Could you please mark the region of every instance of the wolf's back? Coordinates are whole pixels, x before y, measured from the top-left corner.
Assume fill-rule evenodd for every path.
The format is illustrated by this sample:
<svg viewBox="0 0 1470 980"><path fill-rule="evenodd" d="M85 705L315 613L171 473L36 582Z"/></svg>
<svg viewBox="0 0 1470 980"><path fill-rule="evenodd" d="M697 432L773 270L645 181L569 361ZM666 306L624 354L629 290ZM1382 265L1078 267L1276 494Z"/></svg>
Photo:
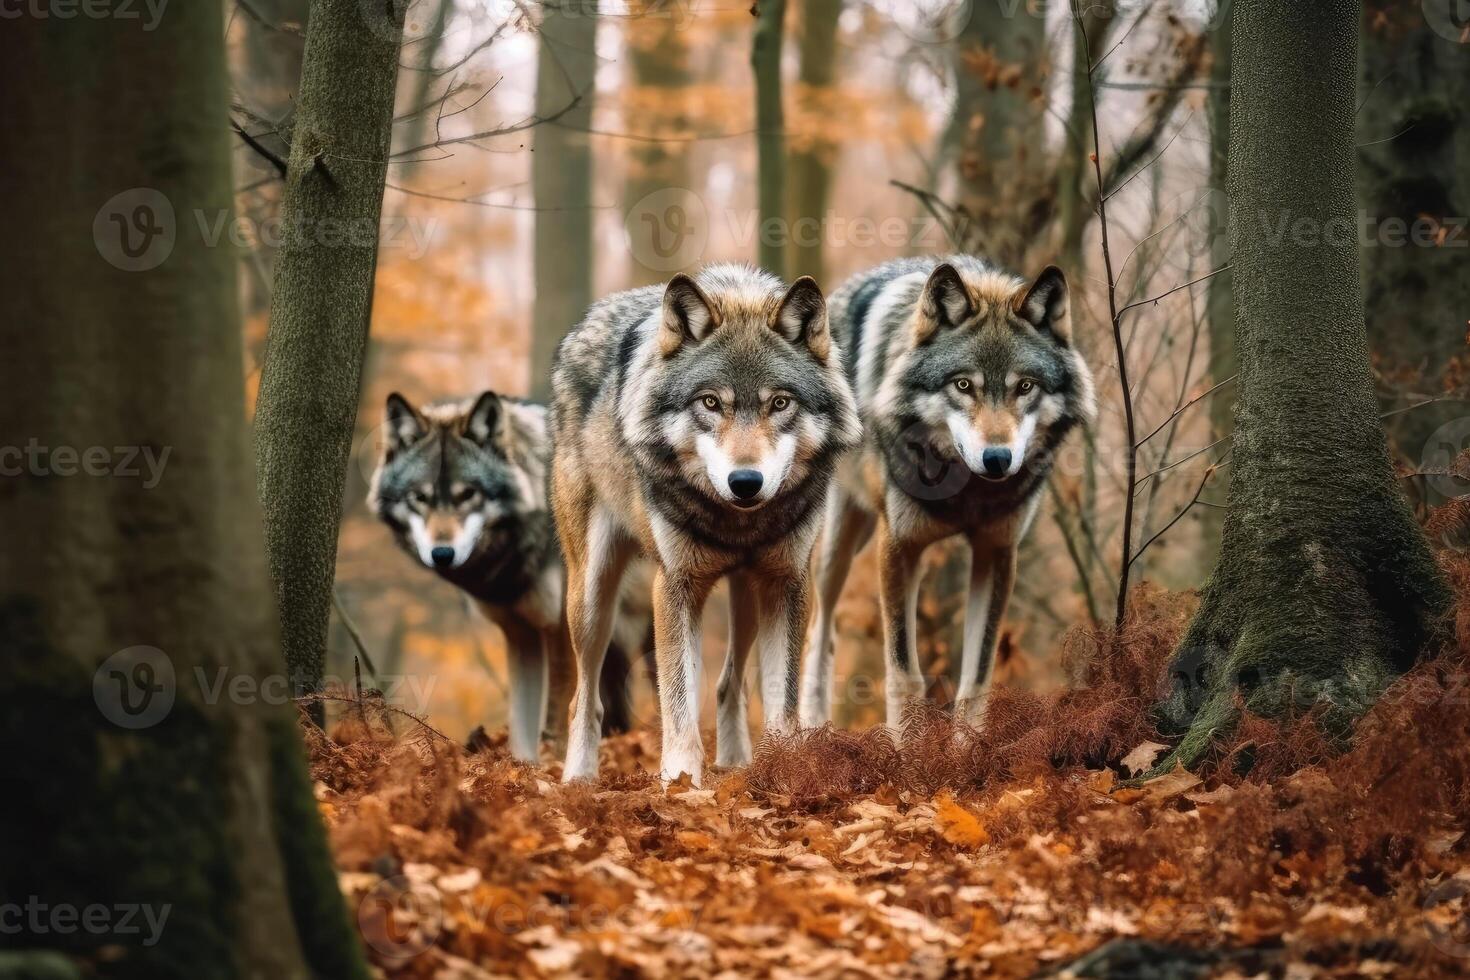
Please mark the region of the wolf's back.
<svg viewBox="0 0 1470 980"><path fill-rule="evenodd" d="M659 308L664 287L653 285L613 294L593 304L562 340L553 361L552 378L551 420L553 432L560 432L564 426L579 427L600 393L616 389L636 343L636 328Z"/></svg>

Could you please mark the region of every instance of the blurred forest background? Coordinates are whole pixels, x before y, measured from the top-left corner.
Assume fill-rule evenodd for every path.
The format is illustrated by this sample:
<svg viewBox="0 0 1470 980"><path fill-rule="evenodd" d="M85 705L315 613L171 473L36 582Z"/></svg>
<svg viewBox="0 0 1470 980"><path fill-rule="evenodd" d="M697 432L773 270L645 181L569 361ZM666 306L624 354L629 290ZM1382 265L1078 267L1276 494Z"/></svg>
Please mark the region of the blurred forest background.
<svg viewBox="0 0 1470 980"><path fill-rule="evenodd" d="M1096 205L1105 203L1119 305L1135 304L1121 320L1139 442L1133 577L1178 590L1200 586L1218 548L1235 371L1225 215L1230 0L1108 0L1086 7L1084 51L1067 4L1031 0L736 0L415 0L408 9L371 332L341 533L328 675L349 679L358 640L372 653L388 699L458 739L477 724L504 725L502 638L469 611L459 593L401 553L364 505L385 397L396 389L417 402L493 390L540 396L555 343L593 298L718 260L758 261L788 278L810 273L830 292L848 275L896 256L969 250L1032 276L1047 262L1062 265L1073 285L1076 332L1103 396L1098 426L1062 453L1044 509L1026 546L1000 652L1000 681L1045 690L1068 681L1063 633L1110 622L1118 575L1126 435ZM1416 2L1369 0L1365 27L1359 145L1368 323L1388 431L1412 497L1422 504L1441 488L1421 464L1465 388L1466 230L1445 220L1466 197L1470 90L1465 64L1436 64L1435 30ZM235 0L227 30L235 97L237 212L251 230L241 260L249 387L253 399L266 334L280 170L301 63L307 0ZM872 554L857 563L838 617L837 721L866 726L882 713L872 679L883 676ZM924 632L931 673L942 675L959 634L951 555L934 555L922 615L946 628ZM707 615L706 667L724 656L724 602L718 594ZM1393 238L1391 219L1420 227L1425 243Z"/></svg>

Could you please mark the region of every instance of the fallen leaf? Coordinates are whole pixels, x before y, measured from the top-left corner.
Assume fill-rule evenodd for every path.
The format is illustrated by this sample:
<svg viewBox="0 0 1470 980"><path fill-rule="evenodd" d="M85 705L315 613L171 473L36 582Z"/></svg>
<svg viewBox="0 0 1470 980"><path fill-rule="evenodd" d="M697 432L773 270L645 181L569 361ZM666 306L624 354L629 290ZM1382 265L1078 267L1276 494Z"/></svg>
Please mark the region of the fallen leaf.
<svg viewBox="0 0 1470 980"><path fill-rule="evenodd" d="M1168 749L1167 745L1151 741L1144 741L1122 758L1121 763L1128 771L1131 776L1138 776L1152 768L1159 755Z"/></svg>
<svg viewBox="0 0 1470 980"><path fill-rule="evenodd" d="M948 791L944 791L934 798L935 811L934 822L944 839L954 845L967 848L977 848L989 842L990 836L980 819L966 808L956 802Z"/></svg>

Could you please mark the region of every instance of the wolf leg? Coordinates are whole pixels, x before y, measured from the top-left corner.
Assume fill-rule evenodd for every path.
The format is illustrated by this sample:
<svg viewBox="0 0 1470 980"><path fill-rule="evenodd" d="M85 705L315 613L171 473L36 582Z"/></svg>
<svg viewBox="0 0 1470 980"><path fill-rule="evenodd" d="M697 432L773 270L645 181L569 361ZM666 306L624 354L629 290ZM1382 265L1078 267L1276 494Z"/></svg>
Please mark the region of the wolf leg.
<svg viewBox="0 0 1470 980"><path fill-rule="evenodd" d="M758 579L758 623L756 640L761 666L762 701L765 730L786 733L794 731L798 724L799 674L811 585L807 562L802 562L787 576L771 576Z"/></svg>
<svg viewBox="0 0 1470 980"><path fill-rule="evenodd" d="M546 704L546 663L540 632L519 618L507 617L499 623L506 637L509 684L508 726L510 751L517 760L534 764L538 761Z"/></svg>
<svg viewBox="0 0 1470 980"><path fill-rule="evenodd" d="M630 543L616 530L611 517L594 508L589 517L584 554L568 555L567 621L569 633L576 658L578 682L568 734L568 749L563 775L563 782L596 777L602 720L600 689L601 670L614 625L620 580L632 553Z"/></svg>
<svg viewBox="0 0 1470 980"><path fill-rule="evenodd" d="M904 710L912 702L922 697L924 692L924 679L918 663L916 630L918 592L920 584L919 567L924 547L894 537L886 519L881 519L879 529L879 563L881 608L884 631L886 662L885 689L888 727L901 734Z"/></svg>
<svg viewBox="0 0 1470 980"><path fill-rule="evenodd" d="M745 666L754 639L757 619L756 595L750 578L746 574L734 573L728 576L730 629L726 659L717 686L717 765L732 766L748 764L751 757L751 743L747 715L747 698L745 684Z"/></svg>
<svg viewBox="0 0 1470 980"><path fill-rule="evenodd" d="M857 505L838 488L833 487L829 497L825 526L819 548L816 573L816 611L802 677L800 722L804 727L815 727L831 721L831 690L835 654L832 635L835 622L835 610L854 557L871 537L875 524L875 516Z"/></svg>
<svg viewBox="0 0 1470 980"><path fill-rule="evenodd" d="M711 583L685 575L673 574L661 567L656 571L653 589L656 657L658 665L659 695L662 725L661 778L666 784L677 780L681 773L688 773L696 786L702 781L703 749L699 725L700 664L699 617Z"/></svg>
<svg viewBox="0 0 1470 980"><path fill-rule="evenodd" d="M993 676L993 666L1000 622L1007 607L1013 584L1016 566L1016 551L1014 547L1003 547L983 552L977 548L972 561L971 583L965 624L961 687L956 702L956 715L973 724L982 722Z"/></svg>
<svg viewBox="0 0 1470 980"><path fill-rule="evenodd" d="M564 751L571 700L574 692L576 672L574 657L564 613L557 624L541 632L541 642L546 664L547 682L546 708L543 723L543 739L551 742L555 753L559 754Z"/></svg>

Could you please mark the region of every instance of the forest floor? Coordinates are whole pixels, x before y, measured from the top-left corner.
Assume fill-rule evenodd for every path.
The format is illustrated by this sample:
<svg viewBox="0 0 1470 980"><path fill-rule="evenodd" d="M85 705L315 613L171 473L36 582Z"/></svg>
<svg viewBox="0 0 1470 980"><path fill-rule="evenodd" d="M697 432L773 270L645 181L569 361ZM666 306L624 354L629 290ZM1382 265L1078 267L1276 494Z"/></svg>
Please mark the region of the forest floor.
<svg viewBox="0 0 1470 980"><path fill-rule="evenodd" d="M750 768L707 774L703 789L657 782L658 733L645 730L606 740L598 785L562 787L558 769L516 766L496 739L469 751L400 717L389 728L368 709L308 738L318 796L346 894L378 972L394 978L571 977L1321 977L1470 976L1470 699L1462 602L1458 647L1401 678L1360 725L1349 752L1334 752L1308 718L1286 728L1248 717L1201 776L1178 771L1133 788L1126 781L1164 749L1146 719L1159 672L1190 608L1185 599L1145 594L1122 643L1080 634L1085 681L1077 690L1048 697L999 689L981 732L953 724L938 712L914 718L900 749L883 733L821 730L760 746Z"/></svg>

